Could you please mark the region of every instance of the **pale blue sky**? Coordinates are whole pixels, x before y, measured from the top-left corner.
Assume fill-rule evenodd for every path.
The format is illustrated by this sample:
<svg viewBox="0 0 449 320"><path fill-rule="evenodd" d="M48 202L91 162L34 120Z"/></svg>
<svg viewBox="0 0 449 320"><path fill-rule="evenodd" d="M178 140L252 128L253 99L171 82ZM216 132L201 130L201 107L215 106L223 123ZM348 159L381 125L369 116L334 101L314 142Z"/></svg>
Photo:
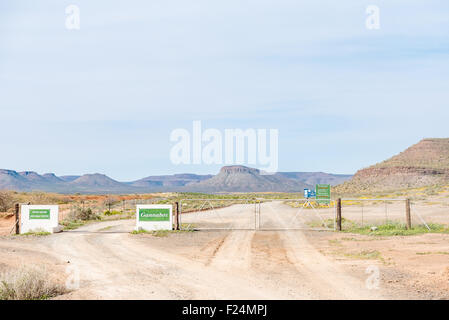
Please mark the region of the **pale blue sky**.
<svg viewBox="0 0 449 320"><path fill-rule="evenodd" d="M1 113L0 168L54 172L59 175L101 172L119 180L131 180L149 175L187 172L215 173L220 166L194 165L175 166L169 161L170 133L175 128L191 129L193 120L201 120L204 128L269 128L279 129L279 171L322 171L338 173L350 173L391 156L425 137L449 137L449 1L380 0L362 1L237 0L217 1L208 0L98 1L43 1L3 0L0 4L0 99ZM80 7L81 31L70 31L65 28L65 7L72 3ZM375 4L380 8L381 30L366 30L366 6Z"/></svg>

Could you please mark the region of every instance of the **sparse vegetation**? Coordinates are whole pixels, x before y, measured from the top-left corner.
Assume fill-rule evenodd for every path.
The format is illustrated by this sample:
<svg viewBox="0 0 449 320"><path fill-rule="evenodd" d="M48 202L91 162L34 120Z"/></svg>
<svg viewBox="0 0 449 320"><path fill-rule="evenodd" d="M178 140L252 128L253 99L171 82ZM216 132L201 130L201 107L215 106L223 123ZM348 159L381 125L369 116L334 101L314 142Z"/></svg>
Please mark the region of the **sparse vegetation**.
<svg viewBox="0 0 449 320"><path fill-rule="evenodd" d="M140 230L135 230L130 234L150 234L156 237L164 237L168 236L169 232L170 233L175 231L167 230L161 230L149 231L142 229L138 229Z"/></svg>
<svg viewBox="0 0 449 320"><path fill-rule="evenodd" d="M12 192L4 191L0 191L0 212L7 212L13 209L15 199Z"/></svg>
<svg viewBox="0 0 449 320"><path fill-rule="evenodd" d="M31 231L33 232L22 233L24 234L20 234L17 236L47 236L52 234L50 232L42 231Z"/></svg>
<svg viewBox="0 0 449 320"><path fill-rule="evenodd" d="M339 246L341 245L341 241L337 239L331 239L333 240L329 240L329 244L333 246Z"/></svg>
<svg viewBox="0 0 449 320"><path fill-rule="evenodd" d="M135 235L142 234L148 234L152 235L156 237L165 237L169 235L169 234L178 233L191 232L196 231L192 229L184 230L150 230L138 229L140 230L135 230L130 233Z"/></svg>
<svg viewBox="0 0 449 320"><path fill-rule="evenodd" d="M120 201L119 197L113 196L115 197L111 197L109 196L103 201L104 206L108 207L108 211L111 212L111 208L112 206Z"/></svg>
<svg viewBox="0 0 449 320"><path fill-rule="evenodd" d="M167 237L169 233L173 232L169 230L157 230L150 233L152 234L152 235L156 237Z"/></svg>
<svg viewBox="0 0 449 320"><path fill-rule="evenodd" d="M430 255L434 254L445 255L449 255L449 252L437 251L439 252L418 252L415 254L420 255Z"/></svg>
<svg viewBox="0 0 449 320"><path fill-rule="evenodd" d="M96 221L101 220L101 217L97 214L95 214L91 208L81 208L79 207L74 210L70 212L70 213L66 218L61 224L64 226L64 230L72 230L82 226L91 221Z"/></svg>
<svg viewBox="0 0 449 320"><path fill-rule="evenodd" d="M108 210L104 212L104 215L107 216L119 215L123 214L122 212L114 210L108 211L110 210Z"/></svg>
<svg viewBox="0 0 449 320"><path fill-rule="evenodd" d="M393 222L377 225L361 225L353 221L343 218L342 219L342 232L351 233L374 236L404 236L421 234L426 233L449 233L449 227L445 225L440 224L430 223L427 225L430 229L430 230L424 225L415 225L410 229L406 229L405 224ZM307 224L311 227L319 227L323 226L321 222L315 221ZM328 226L333 225L334 222L333 219L328 219L324 221Z"/></svg>
<svg viewBox="0 0 449 320"><path fill-rule="evenodd" d="M382 257L380 252L376 250L362 250L362 251L355 253L345 253L344 255L349 258L358 259L381 259L382 261Z"/></svg>
<svg viewBox="0 0 449 320"><path fill-rule="evenodd" d="M0 274L0 300L43 300L55 297L62 294L66 293L67 291L63 286L57 283L50 278L48 273L44 269L36 268L22 267L20 269Z"/></svg>
<svg viewBox="0 0 449 320"><path fill-rule="evenodd" d="M113 226L109 226L99 229L99 231L106 231L112 229Z"/></svg>
<svg viewBox="0 0 449 320"><path fill-rule="evenodd" d="M76 220L74 221L63 221L62 224L64 226L64 230L73 230L78 228L86 224L86 221Z"/></svg>
<svg viewBox="0 0 449 320"><path fill-rule="evenodd" d="M304 206L304 202L305 203L302 199L301 201L286 201L285 203L290 206L294 208L298 208L303 207L303 209L320 209L333 207L333 201L330 201L330 203L320 202L314 200L310 200L310 202L312 206Z"/></svg>
<svg viewBox="0 0 449 320"><path fill-rule="evenodd" d="M426 233L449 233L449 228L446 226L438 224L429 224L430 231L425 225L420 225L414 226L410 229L406 229L405 224L395 223L392 222L387 224L377 225L374 229L370 226L361 226L353 222L346 221L346 222L342 228L344 232L355 233L366 235L379 236L405 236L421 234Z"/></svg>
<svg viewBox="0 0 449 320"><path fill-rule="evenodd" d="M101 218L98 214L94 213L92 209L90 208L85 208L87 209L82 208L78 208L75 212L75 217L74 215L75 220L89 221L90 220L101 220Z"/></svg>
<svg viewBox="0 0 449 320"><path fill-rule="evenodd" d="M130 233L135 235L140 234L145 234L150 233L150 232L143 229L138 229L140 230L134 230Z"/></svg>

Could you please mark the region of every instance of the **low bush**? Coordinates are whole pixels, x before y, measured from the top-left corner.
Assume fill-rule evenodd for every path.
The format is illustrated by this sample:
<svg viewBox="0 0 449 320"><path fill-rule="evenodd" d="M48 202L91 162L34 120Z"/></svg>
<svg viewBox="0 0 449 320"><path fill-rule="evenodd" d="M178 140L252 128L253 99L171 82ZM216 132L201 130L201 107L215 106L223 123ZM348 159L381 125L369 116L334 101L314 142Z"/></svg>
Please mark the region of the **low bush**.
<svg viewBox="0 0 449 320"><path fill-rule="evenodd" d="M106 216L119 215L123 214L122 212L113 210L111 211L108 210L104 212L105 217Z"/></svg>
<svg viewBox="0 0 449 320"><path fill-rule="evenodd" d="M49 278L48 274L44 269L38 268L21 267L20 269L0 274L0 300L42 300L52 298L67 292L66 288L50 279Z"/></svg>
<svg viewBox="0 0 449 320"><path fill-rule="evenodd" d="M12 210L14 206L15 199L12 193L7 191L0 191L0 212L7 212Z"/></svg>
<svg viewBox="0 0 449 320"><path fill-rule="evenodd" d="M80 220L82 221L99 220L102 218L97 214L90 208L82 208L78 207L70 213L67 217L69 221L75 221Z"/></svg>
<svg viewBox="0 0 449 320"><path fill-rule="evenodd" d="M71 230L76 229L84 225L90 221L101 220L101 216L93 212L94 211L90 208L75 208L77 209L71 211L64 220L61 224L64 226L64 230Z"/></svg>

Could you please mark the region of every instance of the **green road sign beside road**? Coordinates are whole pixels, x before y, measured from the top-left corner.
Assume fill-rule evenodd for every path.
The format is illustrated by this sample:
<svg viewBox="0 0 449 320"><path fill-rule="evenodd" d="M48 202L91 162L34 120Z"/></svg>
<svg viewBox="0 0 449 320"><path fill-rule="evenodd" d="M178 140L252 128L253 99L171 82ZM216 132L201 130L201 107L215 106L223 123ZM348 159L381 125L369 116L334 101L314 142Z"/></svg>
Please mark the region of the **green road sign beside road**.
<svg viewBox="0 0 449 320"><path fill-rule="evenodd" d="M328 184L317 184L316 187L316 201L319 203L324 203L328 204L330 203L331 195L331 186Z"/></svg>

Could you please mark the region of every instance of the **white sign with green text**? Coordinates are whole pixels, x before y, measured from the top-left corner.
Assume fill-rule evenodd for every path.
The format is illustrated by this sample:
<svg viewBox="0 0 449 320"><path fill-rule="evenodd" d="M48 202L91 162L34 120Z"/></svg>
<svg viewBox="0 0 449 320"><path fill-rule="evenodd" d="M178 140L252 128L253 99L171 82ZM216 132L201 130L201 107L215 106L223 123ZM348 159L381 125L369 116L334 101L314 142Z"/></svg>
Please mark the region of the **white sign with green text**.
<svg viewBox="0 0 449 320"><path fill-rule="evenodd" d="M59 208L57 205L21 205L20 229L20 233L38 232L40 231L53 233L58 228L58 224Z"/></svg>
<svg viewBox="0 0 449 320"><path fill-rule="evenodd" d="M136 212L136 230L172 230L172 223L173 225L172 216L172 205L137 205Z"/></svg>

